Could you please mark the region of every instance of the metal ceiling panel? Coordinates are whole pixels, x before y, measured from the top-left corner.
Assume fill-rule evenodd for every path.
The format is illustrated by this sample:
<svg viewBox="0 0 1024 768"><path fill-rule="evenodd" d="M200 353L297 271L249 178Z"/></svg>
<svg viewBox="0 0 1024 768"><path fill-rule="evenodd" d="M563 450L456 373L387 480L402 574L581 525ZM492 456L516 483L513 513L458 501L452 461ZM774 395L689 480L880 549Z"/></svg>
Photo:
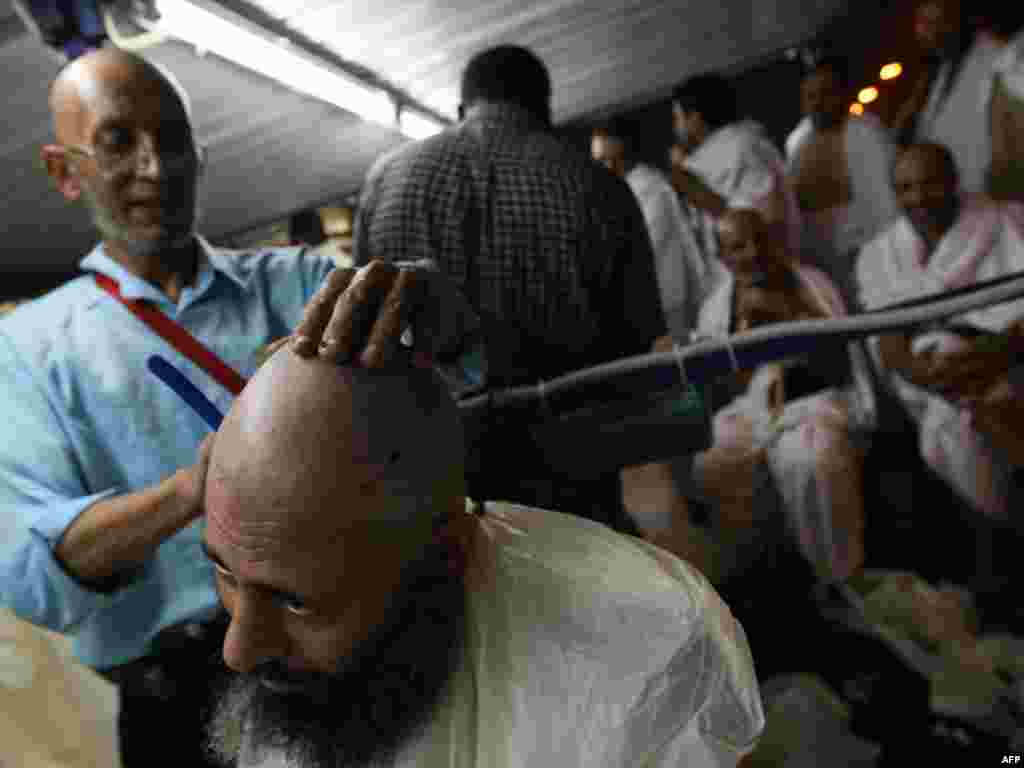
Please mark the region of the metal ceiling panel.
<svg viewBox="0 0 1024 768"><path fill-rule="evenodd" d="M498 42L530 45L548 65L553 75L555 120L560 122L636 100L637 93L662 93L685 76L709 69L730 67L805 40L848 3L843 0L783 0L769 4L760 0L731 0L719 3L673 0L411 0L251 0L256 8L312 41L376 73L424 103L451 117L456 113L458 77L469 56Z"/></svg>

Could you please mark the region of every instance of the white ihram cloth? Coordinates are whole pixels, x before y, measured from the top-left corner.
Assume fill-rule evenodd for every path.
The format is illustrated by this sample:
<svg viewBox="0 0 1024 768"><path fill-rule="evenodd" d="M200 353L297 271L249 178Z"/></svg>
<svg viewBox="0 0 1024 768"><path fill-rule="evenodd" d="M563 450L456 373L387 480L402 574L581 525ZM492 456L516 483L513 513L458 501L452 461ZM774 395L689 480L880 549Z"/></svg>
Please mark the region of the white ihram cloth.
<svg viewBox="0 0 1024 768"><path fill-rule="evenodd" d="M887 228L900 214L891 180L896 148L884 126L872 115L847 118L844 133L844 146L852 199L849 204L811 213L804 211L801 259L825 272L837 285L847 301L855 297L853 275L856 251ZM814 130L809 119L805 118L790 135L786 143L789 176L793 179L799 171L800 151L813 136Z"/></svg>
<svg viewBox="0 0 1024 768"><path fill-rule="evenodd" d="M952 67L949 62L942 65L930 89L927 104L917 120L916 137L917 141L931 141L947 146L952 152L959 171L961 191L969 195L983 194L986 190L988 170L991 163L991 139L989 122L987 118L997 60L1004 49L984 33L977 35L975 41L967 52L948 95L942 96Z"/></svg>
<svg viewBox="0 0 1024 768"><path fill-rule="evenodd" d="M625 177L637 199L644 216L656 260L656 269L663 309L672 337L682 342L687 341L696 321L696 313L705 295L707 274L703 256L689 222L685 219L677 193L661 172L645 164L637 164Z"/></svg>
<svg viewBox="0 0 1024 768"><path fill-rule="evenodd" d="M905 216L900 218L887 231L863 248L857 267L857 278L863 307L869 311L902 301L941 293L1024 270L1024 207L1014 203L1000 205L978 201L965 204L954 225L928 257L925 243ZM971 427L968 412L894 375L887 377L920 428L921 452L928 464L978 509L996 517L1005 516L1009 508L1010 474L1009 464L987 446L984 439ZM1024 315L1024 299L972 312L958 319L987 331L1001 332ZM921 339L923 343L934 342L948 349L953 340L950 335L940 334Z"/></svg>
<svg viewBox="0 0 1024 768"><path fill-rule="evenodd" d="M848 386L838 386L785 402L780 418L769 408L767 392L775 366L763 366L756 372L745 393L720 410L713 417L713 438L715 445L741 445L748 449L767 448L768 473L782 500L789 528L796 537L802 553L825 580L843 580L856 571L863 562L863 519L836 519L833 501L842 490L836 487L826 467L843 465L857 460L852 441L830 429L819 428L817 418L823 416L846 422L848 434L869 432L875 414L864 363L854 355L852 362L854 379ZM732 329L735 282L726 271L702 309L699 332L702 337L727 338ZM831 317L846 315L845 303L826 275L813 267L799 266L793 271L803 287ZM764 497L758 492L754 503L763 503Z"/></svg>
<svg viewBox="0 0 1024 768"><path fill-rule="evenodd" d="M686 160L686 167L701 178L714 192L725 199L728 208L752 208L764 212L769 210L774 198L781 196L783 202L786 244L790 253L799 253L800 242L801 218L796 199L786 179L784 158L772 142L764 135L763 128L754 121L741 121L720 128L710 134ZM701 244L710 256L717 256L717 242L714 236L714 219L702 213L700 226L702 231Z"/></svg>

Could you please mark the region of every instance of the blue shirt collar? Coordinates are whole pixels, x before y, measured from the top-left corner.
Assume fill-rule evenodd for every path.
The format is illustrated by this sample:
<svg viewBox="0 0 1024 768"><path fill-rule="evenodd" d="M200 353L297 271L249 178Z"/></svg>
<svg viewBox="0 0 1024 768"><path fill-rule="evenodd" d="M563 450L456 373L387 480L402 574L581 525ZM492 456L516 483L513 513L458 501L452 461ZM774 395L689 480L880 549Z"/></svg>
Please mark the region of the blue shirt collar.
<svg viewBox="0 0 1024 768"><path fill-rule="evenodd" d="M208 292L217 274L226 277L243 289L247 288L251 276L243 268L240 262L221 249L211 246L204 238L196 236L200 254L200 262L196 282L182 293L182 304L187 303ZM122 295L127 299L142 299L160 303L171 304L169 298L160 290L131 272L107 254L104 245L100 242L80 263L80 269L105 275L118 282Z"/></svg>

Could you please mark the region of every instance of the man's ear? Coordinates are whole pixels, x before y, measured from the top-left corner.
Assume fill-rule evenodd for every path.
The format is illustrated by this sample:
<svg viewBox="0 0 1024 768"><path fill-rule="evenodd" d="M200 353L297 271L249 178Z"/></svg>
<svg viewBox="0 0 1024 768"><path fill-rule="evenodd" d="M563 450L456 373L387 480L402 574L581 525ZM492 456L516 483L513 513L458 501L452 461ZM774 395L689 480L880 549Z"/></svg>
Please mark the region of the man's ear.
<svg viewBox="0 0 1024 768"><path fill-rule="evenodd" d="M41 148L40 156L45 166L47 174L54 182L57 188L68 201L75 202L81 197L82 191L81 183L77 173L72 172L65 148L55 145L46 145Z"/></svg>

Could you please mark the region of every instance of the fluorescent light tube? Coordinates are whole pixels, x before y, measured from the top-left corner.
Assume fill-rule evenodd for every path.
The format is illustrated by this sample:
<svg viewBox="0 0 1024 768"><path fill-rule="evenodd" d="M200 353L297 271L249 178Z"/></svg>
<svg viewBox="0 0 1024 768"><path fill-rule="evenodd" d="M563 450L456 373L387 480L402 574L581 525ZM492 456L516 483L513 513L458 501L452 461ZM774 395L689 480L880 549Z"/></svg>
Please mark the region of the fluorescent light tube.
<svg viewBox="0 0 1024 768"><path fill-rule="evenodd" d="M399 117L400 131L411 139L424 139L441 132L445 127L443 123L418 112L403 108Z"/></svg>
<svg viewBox="0 0 1024 768"><path fill-rule="evenodd" d="M185 0L157 0L156 5L160 18L155 26L156 30L194 45L197 49L213 53L298 91L334 105L370 121L395 128L395 109L390 96L381 89L371 87L350 76L328 68L303 52L272 40L244 19L222 9L213 10Z"/></svg>

